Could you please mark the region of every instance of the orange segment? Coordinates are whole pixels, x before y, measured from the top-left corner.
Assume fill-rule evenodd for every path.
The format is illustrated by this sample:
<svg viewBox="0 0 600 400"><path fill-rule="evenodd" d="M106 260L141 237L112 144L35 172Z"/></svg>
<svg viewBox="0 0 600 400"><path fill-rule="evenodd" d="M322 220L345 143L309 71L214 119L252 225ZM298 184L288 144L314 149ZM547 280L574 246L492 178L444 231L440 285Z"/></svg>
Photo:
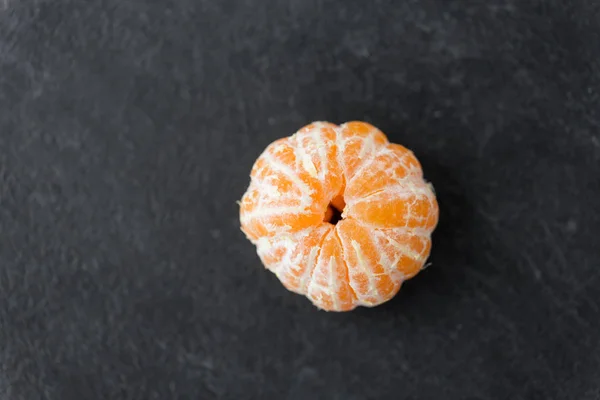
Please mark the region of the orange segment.
<svg viewBox="0 0 600 400"><path fill-rule="evenodd" d="M345 196L350 200L367 196L377 191L382 190L389 186L402 184L402 180L412 177L419 172L414 167L415 158L412 152L406 150L402 151L386 146L379 151L374 157L364 163L357 169L353 178L348 181L346 185Z"/></svg>
<svg viewBox="0 0 600 400"><path fill-rule="evenodd" d="M279 199L275 196L272 198L262 194L261 188L257 184L252 184L240 202L241 216L240 218L242 230L251 240L255 240L261 237L274 235L278 232L283 233L287 233L296 232L306 228L314 226L322 221L322 214L318 211L314 211L310 209L302 211L299 199Z"/></svg>
<svg viewBox="0 0 600 400"><path fill-rule="evenodd" d="M316 128L326 128L330 129L334 131L334 133L338 126L334 124L326 121L315 121L301 128L297 131L297 134L303 134L312 130Z"/></svg>
<svg viewBox="0 0 600 400"><path fill-rule="evenodd" d="M351 180L358 167L363 163L369 161L382 147L388 143L387 137L383 133L373 126L369 124L361 122L349 122L339 127L340 157L344 175L347 181Z"/></svg>
<svg viewBox="0 0 600 400"><path fill-rule="evenodd" d="M331 225L321 224L313 228L293 234L281 235L260 238L257 243L257 252L266 268L275 273L284 286L289 290L297 293L304 294L309 283L318 259L321 247L325 238L333 229Z"/></svg>
<svg viewBox="0 0 600 400"><path fill-rule="evenodd" d="M409 168L411 174L417 177L422 178L423 174L422 167L419 161L415 156L413 152L401 145L393 143L389 143L388 148L396 154L398 160L403 160L400 162Z"/></svg>
<svg viewBox="0 0 600 400"><path fill-rule="evenodd" d="M372 305L379 304L392 298L399 289L401 283L400 276L388 267L384 268L384 256L390 257L381 251L385 250L380 248L373 240L372 236L367 227L354 220L343 220L335 226L342 244L344 259L348 268L349 282L357 297L365 305Z"/></svg>
<svg viewBox="0 0 600 400"><path fill-rule="evenodd" d="M390 186L378 192L347 205L345 212L347 217L366 222L375 227L388 228L401 227L433 229L437 223L437 204L434 196L429 186L409 179L403 186Z"/></svg>
<svg viewBox="0 0 600 400"><path fill-rule="evenodd" d="M422 269L426 259L428 258L431 247L431 241L428 235L420 235L411 230L401 228L395 229L376 229L371 232L377 247L380 249L380 253L383 257L382 263L387 266L387 270L396 270L402 274L403 279L410 279Z"/></svg>
<svg viewBox="0 0 600 400"><path fill-rule="evenodd" d="M348 270L343 257L341 244L333 228L328 234L321 247L321 251L310 283L307 290L307 296L312 302L321 308L328 310L334 309L335 310L345 311L353 309L356 305L356 297L348 282Z"/></svg>
<svg viewBox="0 0 600 400"><path fill-rule="evenodd" d="M314 206L314 203L319 201L324 194L322 192L322 184L318 177L314 177L302 168L295 144L290 138L278 140L272 144L262 153L253 166L251 173L251 177L253 182L273 185L277 190L262 190L261 195L268 197L285 198L300 197L305 207Z"/></svg>
<svg viewBox="0 0 600 400"><path fill-rule="evenodd" d="M313 187L317 190L320 189L321 200L325 199L329 199L341 192L343 185L343 175L338 162L337 134L334 125L326 123L317 122L303 128L293 136L295 147L297 170L309 175L319 180L319 188Z"/></svg>

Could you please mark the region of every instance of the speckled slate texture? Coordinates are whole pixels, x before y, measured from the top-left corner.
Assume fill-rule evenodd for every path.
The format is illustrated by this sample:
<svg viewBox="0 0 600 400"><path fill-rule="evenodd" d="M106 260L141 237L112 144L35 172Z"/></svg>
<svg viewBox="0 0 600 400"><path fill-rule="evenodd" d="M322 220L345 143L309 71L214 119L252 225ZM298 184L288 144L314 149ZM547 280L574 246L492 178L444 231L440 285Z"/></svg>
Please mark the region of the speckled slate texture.
<svg viewBox="0 0 600 400"><path fill-rule="evenodd" d="M0 0L0 398L13 400L182 399L469 399L600 399L600 20L600 3L594 0L498 1L463 2L440 0L378 1L106 0ZM252 246L240 233L236 203L248 185L250 165L268 143L314 120L342 121L367 120L416 153L439 196L441 215L430 266L386 305L345 314L320 313L305 298L290 294L260 264Z"/></svg>

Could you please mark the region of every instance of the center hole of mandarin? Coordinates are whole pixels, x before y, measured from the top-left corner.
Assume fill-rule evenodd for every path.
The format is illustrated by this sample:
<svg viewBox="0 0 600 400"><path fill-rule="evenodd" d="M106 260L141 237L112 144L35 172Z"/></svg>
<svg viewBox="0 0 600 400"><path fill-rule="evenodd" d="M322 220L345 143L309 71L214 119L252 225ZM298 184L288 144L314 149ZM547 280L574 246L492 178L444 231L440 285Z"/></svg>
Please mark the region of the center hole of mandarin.
<svg viewBox="0 0 600 400"><path fill-rule="evenodd" d="M343 219L342 215L345 205L344 199L340 194L330 201L325 213L324 220L326 222L336 225L339 221Z"/></svg>

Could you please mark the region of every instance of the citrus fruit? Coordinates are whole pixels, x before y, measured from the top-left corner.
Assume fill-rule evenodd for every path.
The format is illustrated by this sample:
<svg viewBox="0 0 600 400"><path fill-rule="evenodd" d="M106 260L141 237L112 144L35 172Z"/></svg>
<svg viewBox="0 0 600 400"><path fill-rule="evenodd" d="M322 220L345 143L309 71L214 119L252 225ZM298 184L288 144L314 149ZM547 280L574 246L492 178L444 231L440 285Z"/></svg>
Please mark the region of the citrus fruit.
<svg viewBox="0 0 600 400"><path fill-rule="evenodd" d="M422 269L430 253L432 233L438 222L439 209L432 186L424 180L421 165L413 153L403 146L391 143L379 129L365 122L349 122L339 126L326 122L314 122L294 134L271 143L256 160L250 174L251 181L239 204L241 228L248 239L253 243L264 266L275 274L288 290L305 296L318 308L329 311L349 311L359 306L372 307L382 304L396 295L403 281L413 277Z"/></svg>

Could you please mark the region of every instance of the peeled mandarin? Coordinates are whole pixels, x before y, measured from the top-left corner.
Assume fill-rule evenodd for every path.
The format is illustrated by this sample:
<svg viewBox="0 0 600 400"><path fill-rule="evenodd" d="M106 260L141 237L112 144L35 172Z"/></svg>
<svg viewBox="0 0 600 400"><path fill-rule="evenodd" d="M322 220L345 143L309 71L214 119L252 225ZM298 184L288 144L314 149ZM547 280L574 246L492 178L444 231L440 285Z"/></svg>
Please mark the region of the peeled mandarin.
<svg viewBox="0 0 600 400"><path fill-rule="evenodd" d="M251 182L240 202L241 230L256 247L258 255L264 266L275 274L287 290L306 296L316 307L328 311L349 311L359 306L373 307L388 301L396 295L404 281L413 277L423 268L431 250L431 235L438 222L439 211L432 185L424 180L421 165L413 153L402 145L390 143L379 129L365 122L349 122L339 126L326 122L315 122L302 128L292 136L280 139L269 145L257 159L250 173Z"/></svg>

